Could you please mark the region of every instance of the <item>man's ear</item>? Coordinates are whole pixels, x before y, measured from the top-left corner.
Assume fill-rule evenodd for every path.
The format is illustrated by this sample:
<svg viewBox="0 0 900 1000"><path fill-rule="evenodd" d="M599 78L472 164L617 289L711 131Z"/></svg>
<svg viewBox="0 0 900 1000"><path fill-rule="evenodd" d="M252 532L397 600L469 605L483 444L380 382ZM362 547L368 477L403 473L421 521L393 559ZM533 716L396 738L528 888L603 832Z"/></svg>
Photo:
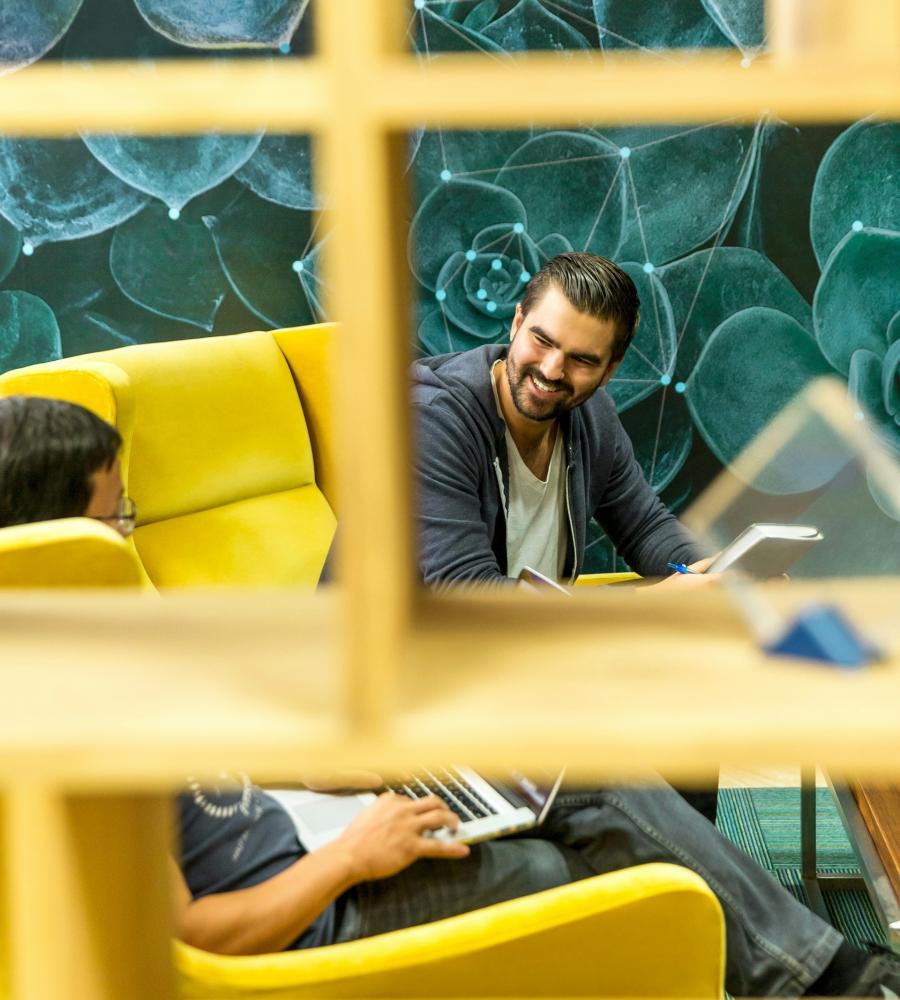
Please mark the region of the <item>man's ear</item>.
<svg viewBox="0 0 900 1000"><path fill-rule="evenodd" d="M521 302L516 304L515 312L510 330L510 342L512 342L521 325L524 318L524 315L522 311Z"/></svg>
<svg viewBox="0 0 900 1000"><path fill-rule="evenodd" d="M605 387L612 378L623 360L621 359L609 363L605 373L600 383L600 387Z"/></svg>

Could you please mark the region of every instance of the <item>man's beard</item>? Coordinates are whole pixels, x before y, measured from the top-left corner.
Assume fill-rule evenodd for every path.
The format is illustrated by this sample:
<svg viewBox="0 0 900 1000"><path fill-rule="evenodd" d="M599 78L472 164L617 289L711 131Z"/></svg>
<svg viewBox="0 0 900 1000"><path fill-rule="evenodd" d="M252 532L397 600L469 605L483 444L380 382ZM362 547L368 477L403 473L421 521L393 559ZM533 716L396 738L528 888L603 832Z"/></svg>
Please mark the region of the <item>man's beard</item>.
<svg viewBox="0 0 900 1000"><path fill-rule="evenodd" d="M533 367L523 368L514 365L510 355L507 355L505 367L512 400L518 412L526 418L536 421L550 421L556 419L562 413L579 404L582 400L573 400L574 391L571 385L564 380L550 382L541 375L539 370ZM558 399L545 401L536 400L529 392L528 382L532 373L537 375L541 382L562 390L563 394Z"/></svg>

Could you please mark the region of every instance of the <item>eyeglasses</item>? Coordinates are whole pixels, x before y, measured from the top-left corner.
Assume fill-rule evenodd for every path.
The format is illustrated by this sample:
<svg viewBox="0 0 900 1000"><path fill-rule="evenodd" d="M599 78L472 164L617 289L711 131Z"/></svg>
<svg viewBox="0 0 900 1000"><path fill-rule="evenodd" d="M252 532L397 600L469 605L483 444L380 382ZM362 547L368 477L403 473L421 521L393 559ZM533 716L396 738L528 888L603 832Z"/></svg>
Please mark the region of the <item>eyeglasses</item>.
<svg viewBox="0 0 900 1000"><path fill-rule="evenodd" d="M123 495L119 500L116 514L94 518L114 526L124 537L130 536L134 531L136 520L136 507L134 502L130 497Z"/></svg>

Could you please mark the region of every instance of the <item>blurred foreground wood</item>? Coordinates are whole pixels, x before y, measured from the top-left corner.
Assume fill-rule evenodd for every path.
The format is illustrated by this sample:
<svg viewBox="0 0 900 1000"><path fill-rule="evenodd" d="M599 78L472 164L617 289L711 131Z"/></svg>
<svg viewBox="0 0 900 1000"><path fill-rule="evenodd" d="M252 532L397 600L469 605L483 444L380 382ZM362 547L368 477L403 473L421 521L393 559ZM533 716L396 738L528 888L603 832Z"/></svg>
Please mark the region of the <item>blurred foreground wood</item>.
<svg viewBox="0 0 900 1000"><path fill-rule="evenodd" d="M286 777L311 761L402 769L412 759L460 757L482 766L565 761L577 772L593 776L635 776L657 766L684 778L714 762L757 766L816 760L824 767L870 778L896 778L900 757L900 653L894 617L900 598L900 580L836 582L830 588L857 624L886 648L886 660L858 671L767 656L758 650L726 593L613 590L577 593L573 599L492 592L423 599L399 661L380 665L390 690L374 733L352 726L354 694L342 652L337 593L228 593L178 596L5 594L0 602L0 774L5 782L31 777L81 789L169 788L191 773L241 768L260 778ZM776 603L797 605L822 595L822 588L794 584L766 588Z"/></svg>
<svg viewBox="0 0 900 1000"><path fill-rule="evenodd" d="M900 655L893 615L900 598L900 580L875 580L833 585L859 626L878 634L889 654L884 662L859 672L766 657L757 650L725 592L582 591L573 598L472 592L419 601L417 623L406 639L399 662L380 665L392 688L375 727L353 727L355 700L339 631L337 593L102 594L3 594L0 602L0 772L6 877L3 906L7 918L4 961L10 996L161 998L170 994L165 852L170 827L167 800L189 774L213 777L222 769L249 771L257 780L295 777L302 768L356 764L388 771L426 760L465 760L488 768L566 762L576 777L610 780L639 779L654 767L689 780L715 762L763 765L801 759L880 780L897 779L900 760ZM770 588L776 602L802 602L814 595L797 584ZM43 958L51 941L55 958Z"/></svg>

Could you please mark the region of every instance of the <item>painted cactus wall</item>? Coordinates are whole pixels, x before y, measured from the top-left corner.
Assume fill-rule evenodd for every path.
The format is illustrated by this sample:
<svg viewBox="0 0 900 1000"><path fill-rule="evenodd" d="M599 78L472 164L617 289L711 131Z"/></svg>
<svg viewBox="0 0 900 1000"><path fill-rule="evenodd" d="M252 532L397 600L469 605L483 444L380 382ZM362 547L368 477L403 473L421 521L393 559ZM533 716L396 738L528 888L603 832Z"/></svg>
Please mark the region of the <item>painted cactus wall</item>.
<svg viewBox="0 0 900 1000"><path fill-rule="evenodd" d="M900 124L874 119L811 129L764 118L753 126L719 122L699 127L606 128L595 121L574 130L415 133L410 140L412 204L409 263L416 280L415 351L436 354L503 338L525 280L550 256L572 248L612 256L633 276L642 299L642 322L634 345L610 388L652 485L676 508L689 501L809 379L826 372L843 377L863 416L900 458ZM319 253L327 234L319 224L309 140L262 133L173 139L80 135L59 141L0 138L0 369L127 344L307 323L323 317ZM500 60L521 49L637 49L653 60L664 47L739 49L748 67L764 45L761 0L415 0L410 5L409 40L425 61L450 50L477 50ZM296 0L11 0L0 9L0 56L12 72L38 59L151 58L249 53L289 59L310 52L312 5ZM612 568L616 556L596 533L589 554L591 568ZM896 524L885 517L872 546L897 542Z"/></svg>

